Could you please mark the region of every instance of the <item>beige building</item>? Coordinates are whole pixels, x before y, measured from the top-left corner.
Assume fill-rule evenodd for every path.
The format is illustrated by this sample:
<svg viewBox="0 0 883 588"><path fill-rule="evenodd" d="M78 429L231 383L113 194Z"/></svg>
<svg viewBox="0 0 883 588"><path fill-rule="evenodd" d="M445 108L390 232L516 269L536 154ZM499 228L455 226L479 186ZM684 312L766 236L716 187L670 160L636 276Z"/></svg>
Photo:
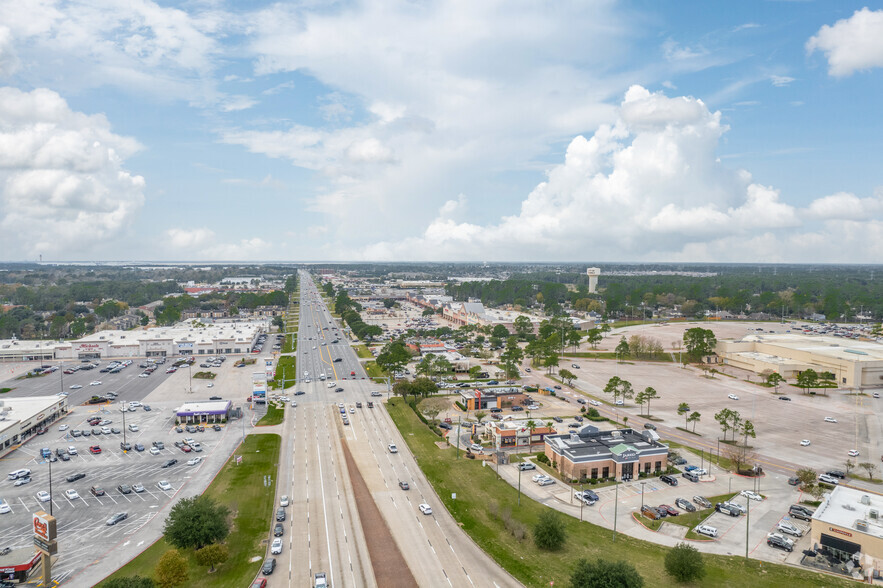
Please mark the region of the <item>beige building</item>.
<svg viewBox="0 0 883 588"><path fill-rule="evenodd" d="M639 432L629 428L601 431L593 425L586 425L576 431L565 434L545 435L545 454L563 476L572 479L600 479L612 478L625 481L638 478L641 473L647 474L663 471L667 467L668 447L654 439L651 431Z"/></svg>
<svg viewBox="0 0 883 588"><path fill-rule="evenodd" d="M786 378L796 378L803 370L812 369L818 372L830 372L834 374L839 386L849 388L883 388L883 345L870 341L863 341L827 336L815 336L783 333L779 334L755 334L747 336L740 340L719 340L715 351L725 364L759 373L769 370L778 373Z"/></svg>
<svg viewBox="0 0 883 588"><path fill-rule="evenodd" d="M827 495L813 515L811 523L811 538L814 548L822 550L843 561L852 561L860 563L866 576L883 568L883 496L858 489L838 486Z"/></svg>

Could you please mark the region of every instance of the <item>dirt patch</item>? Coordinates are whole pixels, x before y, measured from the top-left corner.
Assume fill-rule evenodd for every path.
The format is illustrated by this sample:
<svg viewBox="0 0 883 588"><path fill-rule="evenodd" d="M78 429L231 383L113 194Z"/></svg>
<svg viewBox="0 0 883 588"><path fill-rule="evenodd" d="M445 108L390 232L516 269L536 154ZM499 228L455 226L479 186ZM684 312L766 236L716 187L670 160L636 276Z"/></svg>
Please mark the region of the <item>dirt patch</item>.
<svg viewBox="0 0 883 588"><path fill-rule="evenodd" d="M377 585L387 587L412 587L418 584L404 559L388 527L372 497L364 480L355 463L346 443L341 443L352 487L353 495L359 514Z"/></svg>

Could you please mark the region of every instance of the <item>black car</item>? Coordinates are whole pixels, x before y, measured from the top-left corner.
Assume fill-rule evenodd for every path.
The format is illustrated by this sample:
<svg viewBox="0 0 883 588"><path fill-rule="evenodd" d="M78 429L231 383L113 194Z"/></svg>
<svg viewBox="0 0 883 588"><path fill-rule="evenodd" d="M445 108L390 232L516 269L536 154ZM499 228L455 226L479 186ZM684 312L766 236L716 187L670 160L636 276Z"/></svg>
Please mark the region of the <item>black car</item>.
<svg viewBox="0 0 883 588"><path fill-rule="evenodd" d="M733 517L737 517L741 514L737 509L731 508L727 505L722 503L718 503L714 506L716 511Z"/></svg>
<svg viewBox="0 0 883 588"><path fill-rule="evenodd" d="M210 400L221 400L223 399L219 396L212 396L211 395Z"/></svg>
<svg viewBox="0 0 883 588"><path fill-rule="evenodd" d="M71 475L66 478L66 481L70 483L81 479L85 477L86 475L85 473L79 472L81 473L76 473Z"/></svg>
<svg viewBox="0 0 883 588"><path fill-rule="evenodd" d="M221 425L215 424L212 427L213 430L216 431L220 431L222 430L220 426Z"/></svg>
<svg viewBox="0 0 883 588"><path fill-rule="evenodd" d="M335 389L335 392L342 392L345 390L341 387L339 387Z"/></svg>
<svg viewBox="0 0 883 588"><path fill-rule="evenodd" d="M583 497L596 502L599 500L599 496L594 492L590 490L584 490L583 493Z"/></svg>
<svg viewBox="0 0 883 588"><path fill-rule="evenodd" d="M830 476L842 479L846 479L846 473L840 470L830 470L825 473Z"/></svg>
<svg viewBox="0 0 883 588"><path fill-rule="evenodd" d="M177 463L177 459L171 459L167 461L160 467L165 468L167 468L172 466L176 464Z"/></svg>
<svg viewBox="0 0 883 588"><path fill-rule="evenodd" d="M563 421L564 420L560 417L556 416L552 417L552 418L555 422L562 423Z"/></svg>
<svg viewBox="0 0 883 588"><path fill-rule="evenodd" d="M275 537L279 537L283 536L284 532L284 527L282 523L278 521L274 527L273 533Z"/></svg>
<svg viewBox="0 0 883 588"><path fill-rule="evenodd" d="M129 485L121 484L117 486L117 488L120 493L125 494L129 494L133 491Z"/></svg>
<svg viewBox="0 0 883 588"><path fill-rule="evenodd" d="M294 393L295 397L296 396L304 395L305 393L304 391L300 390L299 390Z"/></svg>
<svg viewBox="0 0 883 588"><path fill-rule="evenodd" d="M781 396L780 395L779 400L787 401L791 401L791 398L787 396Z"/></svg>
<svg viewBox="0 0 883 588"><path fill-rule="evenodd" d="M112 526L128 518L128 514L124 512L114 514L107 522L106 525L108 526Z"/></svg>
<svg viewBox="0 0 883 588"><path fill-rule="evenodd" d="M441 422L438 426L443 429L450 430L452 429L452 425L450 423Z"/></svg>
<svg viewBox="0 0 883 588"><path fill-rule="evenodd" d="M671 486L677 486L678 482L676 478L670 475L665 474L667 475L664 475L660 476L660 480L670 485Z"/></svg>
<svg viewBox="0 0 883 588"><path fill-rule="evenodd" d="M272 574L276 566L276 562L275 558L267 558L264 563L262 567L262 574L266 576Z"/></svg>
<svg viewBox="0 0 883 588"><path fill-rule="evenodd" d="M657 427L654 424L650 423L644 423L644 425L643 425L645 429L654 430L656 430Z"/></svg>
<svg viewBox="0 0 883 588"><path fill-rule="evenodd" d="M336 358L332 361L335 362L341 362L342 360L342 358Z"/></svg>
<svg viewBox="0 0 883 588"><path fill-rule="evenodd" d="M685 499L679 497L675 502L676 506L688 512L694 512L697 510L695 506Z"/></svg>
<svg viewBox="0 0 883 588"><path fill-rule="evenodd" d="M276 514L276 521L285 521L286 519L286 513L284 508L281 507L277 509Z"/></svg>

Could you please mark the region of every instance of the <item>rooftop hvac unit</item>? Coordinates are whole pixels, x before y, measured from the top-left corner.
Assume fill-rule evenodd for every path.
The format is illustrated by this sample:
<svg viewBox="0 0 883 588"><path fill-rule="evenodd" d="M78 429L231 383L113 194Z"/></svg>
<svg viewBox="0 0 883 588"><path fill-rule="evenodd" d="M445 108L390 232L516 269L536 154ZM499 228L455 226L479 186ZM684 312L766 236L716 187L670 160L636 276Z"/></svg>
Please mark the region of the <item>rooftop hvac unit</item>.
<svg viewBox="0 0 883 588"><path fill-rule="evenodd" d="M868 530L868 522L863 520L856 520L855 524L855 528L860 531L867 532Z"/></svg>
<svg viewBox="0 0 883 588"><path fill-rule="evenodd" d="M870 499L869 495L862 495L860 500L861 504L865 505L869 505L870 503Z"/></svg>
<svg viewBox="0 0 883 588"><path fill-rule="evenodd" d="M875 520L877 520L879 517L878 511L875 509L870 509L869 512L869 518Z"/></svg>

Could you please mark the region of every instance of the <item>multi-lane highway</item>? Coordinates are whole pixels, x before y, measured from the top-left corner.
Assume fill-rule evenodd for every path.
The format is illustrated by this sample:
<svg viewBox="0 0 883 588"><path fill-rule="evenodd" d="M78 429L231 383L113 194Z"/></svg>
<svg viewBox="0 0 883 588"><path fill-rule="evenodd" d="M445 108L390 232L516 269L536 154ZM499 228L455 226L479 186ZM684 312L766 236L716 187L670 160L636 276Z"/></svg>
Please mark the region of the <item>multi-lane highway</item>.
<svg viewBox="0 0 883 588"><path fill-rule="evenodd" d="M269 586L310 586L316 572L326 572L333 586L373 586L377 584L352 491L342 447L346 444L409 569L419 586L518 586L515 581L471 542L446 511L423 476L379 400L370 392L386 389L368 380L353 349L328 311L309 275L302 271L300 278L301 292L297 355L297 383L287 392L299 404L288 413L283 430L284 455L277 494L290 496L283 553L277 556L278 569L269 579ZM433 507L433 515L423 515L417 508L423 502ZM350 425L344 425L338 404L342 402ZM397 444L398 453L389 452L389 443ZM398 482L406 481L410 488L403 491ZM292 396L292 390L303 391L304 395ZM375 401L375 408L367 408L368 401Z"/></svg>

